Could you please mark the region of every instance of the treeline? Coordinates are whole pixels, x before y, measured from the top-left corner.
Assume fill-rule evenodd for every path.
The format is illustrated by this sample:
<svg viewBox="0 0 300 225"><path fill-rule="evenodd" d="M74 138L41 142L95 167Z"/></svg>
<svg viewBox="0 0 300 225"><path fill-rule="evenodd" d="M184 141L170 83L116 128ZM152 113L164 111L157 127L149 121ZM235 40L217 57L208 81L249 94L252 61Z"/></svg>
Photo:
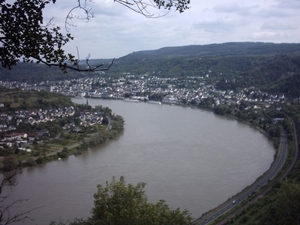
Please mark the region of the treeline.
<svg viewBox="0 0 300 225"><path fill-rule="evenodd" d="M123 132L124 128L124 120L122 116L116 115L111 114L109 119L104 119L104 121L108 121L108 122L103 124L107 126L104 130L102 126L94 126L89 128L91 129L87 129L86 132L90 134L83 139L78 146L73 149L70 150L64 149L56 155L61 158L64 158L71 154L76 154L74 155L80 154L87 150L90 148L97 146L104 143L108 140L114 139L115 138Z"/></svg>

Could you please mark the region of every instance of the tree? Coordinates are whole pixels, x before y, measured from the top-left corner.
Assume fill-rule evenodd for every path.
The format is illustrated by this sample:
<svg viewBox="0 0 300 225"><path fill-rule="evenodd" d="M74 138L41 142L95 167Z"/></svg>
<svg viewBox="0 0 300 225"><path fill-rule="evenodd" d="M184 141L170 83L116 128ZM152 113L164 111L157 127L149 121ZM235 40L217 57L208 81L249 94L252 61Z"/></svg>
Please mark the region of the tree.
<svg viewBox="0 0 300 225"><path fill-rule="evenodd" d="M277 225L286 224L294 225L300 224L300 213L299 215L300 207L300 185L297 183L288 183L287 181L283 181L277 194L275 203L270 208L268 214L267 213L268 218L272 224L279 224Z"/></svg>
<svg viewBox="0 0 300 225"><path fill-rule="evenodd" d="M8 3L4 0L0 0L1 15L0 22L0 39L1 45L0 49L1 63L3 67L11 68L13 66L21 59L25 62L42 62L48 65L57 65L61 67L67 66L67 61L76 63L75 57L70 54L66 54L62 47L73 38L69 33L65 36L61 33L59 27L53 27L50 20L47 24L43 24L43 10L47 4L56 2L56 0L51 0L47 1L41 0L17 0L13 3Z"/></svg>
<svg viewBox="0 0 300 225"><path fill-rule="evenodd" d="M51 225L106 225L180 225L192 225L192 218L187 210L180 211L179 208L173 210L162 200L154 204L148 202L144 189L146 184L142 182L135 184L137 185L126 184L124 177L122 175L118 182L114 177L112 183L106 182L106 186L99 185L97 186L98 190L94 195L94 207L92 210L92 216L85 220L77 218L67 224L62 221L57 222L53 221L49 224Z"/></svg>
<svg viewBox="0 0 300 225"><path fill-rule="evenodd" d="M170 224L174 225L178 224L183 225L192 224L192 220L187 210L182 211L178 208L173 210L162 200L154 204L148 203L148 201L144 190L146 183L139 183L136 185L126 184L124 177L122 175L118 182L114 177L111 183L106 182L106 186L98 185L98 191L94 195L94 207L92 210L92 217L88 219L88 224L109 225L127 225L144 224L159 225Z"/></svg>
<svg viewBox="0 0 300 225"><path fill-rule="evenodd" d="M111 62L107 68L103 68L104 63L93 67L89 64L89 55L86 59L87 69L81 69L79 66L79 59L76 59L74 55L66 53L63 48L65 44L73 39L70 33L63 35L60 27L53 26L52 19L46 23L43 19L43 11L47 4L53 3L57 0L17 0L13 1L7 0L0 0L0 8L1 12L0 23L0 61L2 66L10 69L17 64L18 61L43 63L49 66L58 66L65 72L67 68L79 71L98 71L109 70L115 60ZM136 12L148 17L154 17L150 12L149 8L163 8L167 10L174 8L181 13L188 8L190 0L116 0L114 1L125 6ZM84 19L88 20L93 17L91 9L87 7L87 3L92 0L77 0L77 5L70 10L65 19L65 27L68 33L70 26L74 26L73 19L80 18L71 14L73 11L78 8L84 11L84 17L79 19Z"/></svg>
<svg viewBox="0 0 300 225"><path fill-rule="evenodd" d="M217 105L214 109L214 113L220 115L225 115L228 110L228 107L224 105Z"/></svg>

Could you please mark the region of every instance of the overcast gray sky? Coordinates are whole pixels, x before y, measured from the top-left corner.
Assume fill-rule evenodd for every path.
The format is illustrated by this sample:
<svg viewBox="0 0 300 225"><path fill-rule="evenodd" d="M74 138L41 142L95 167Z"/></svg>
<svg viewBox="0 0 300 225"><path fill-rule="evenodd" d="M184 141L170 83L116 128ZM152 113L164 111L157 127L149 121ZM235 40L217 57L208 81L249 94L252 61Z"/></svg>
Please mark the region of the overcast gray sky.
<svg viewBox="0 0 300 225"><path fill-rule="evenodd" d="M66 46L67 51L76 55L76 47L77 45L80 53L80 58L83 59L90 53L92 58L117 58L128 54L134 51L147 50L152 50L169 46L201 45L214 43L237 42L242 42L246 41L255 42L296 43L300 43L300 0L219 0L191 0L190 8L183 13L176 12L173 10L167 15L161 18L151 19L142 16L111 0L93 0L88 6L94 14L94 18L87 22L80 20L73 20L77 27L71 27L70 33L74 36L74 40ZM57 0L55 5L47 6L45 13L45 18L55 17L53 24L64 27L64 20L70 9L77 5L78 0ZM79 10L75 10L73 15L84 15ZM157 12L152 12L163 14L163 11Z"/></svg>

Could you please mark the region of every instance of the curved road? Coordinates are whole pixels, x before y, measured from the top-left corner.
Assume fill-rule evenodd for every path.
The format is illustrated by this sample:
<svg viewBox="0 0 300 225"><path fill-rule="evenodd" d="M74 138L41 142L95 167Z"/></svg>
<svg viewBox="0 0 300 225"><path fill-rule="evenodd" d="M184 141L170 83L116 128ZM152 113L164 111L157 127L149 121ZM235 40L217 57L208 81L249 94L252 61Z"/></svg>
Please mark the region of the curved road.
<svg viewBox="0 0 300 225"><path fill-rule="evenodd" d="M287 136L285 132L283 135L282 133L281 139L280 146L278 150L277 155L269 170L263 175L259 178L251 185L246 188L241 192L224 203L211 211L205 214L199 218L194 221L194 224L199 225L204 225L210 222L211 222L233 208L253 194L253 193L257 191L276 175L281 169L285 161L287 154Z"/></svg>

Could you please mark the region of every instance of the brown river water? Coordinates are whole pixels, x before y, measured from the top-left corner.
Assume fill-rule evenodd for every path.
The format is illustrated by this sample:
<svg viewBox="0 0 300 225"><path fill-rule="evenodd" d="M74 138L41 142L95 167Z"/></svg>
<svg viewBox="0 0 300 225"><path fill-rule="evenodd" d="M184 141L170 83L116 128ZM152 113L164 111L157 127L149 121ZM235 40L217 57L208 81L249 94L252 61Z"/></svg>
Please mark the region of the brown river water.
<svg viewBox="0 0 300 225"><path fill-rule="evenodd" d="M96 191L97 184L103 184L107 181L111 181L113 176L119 178L122 174L128 183L146 182L146 193L150 202L155 202L163 198L168 205L174 209L178 207L189 210L194 218L198 218L204 213L220 204L253 182L270 167L275 151L271 142L259 132L240 122L215 115L211 112L185 107L144 103L137 103L112 100L88 99L89 105L101 105L111 108L114 113L122 116L125 121L124 133L118 138L103 145L92 149L79 156L71 156L67 159L59 161L54 161L38 167L25 169L22 174L18 176L18 186L13 189L10 194L10 201L21 198L26 198L30 200L13 208L13 212L17 212L37 208L30 213L30 217L35 218L33 222L28 221L24 224L35 224L46 225L53 220L57 221L61 219L65 221L71 219L88 217L93 206L93 195ZM86 104L86 99L71 99L77 103Z"/></svg>

